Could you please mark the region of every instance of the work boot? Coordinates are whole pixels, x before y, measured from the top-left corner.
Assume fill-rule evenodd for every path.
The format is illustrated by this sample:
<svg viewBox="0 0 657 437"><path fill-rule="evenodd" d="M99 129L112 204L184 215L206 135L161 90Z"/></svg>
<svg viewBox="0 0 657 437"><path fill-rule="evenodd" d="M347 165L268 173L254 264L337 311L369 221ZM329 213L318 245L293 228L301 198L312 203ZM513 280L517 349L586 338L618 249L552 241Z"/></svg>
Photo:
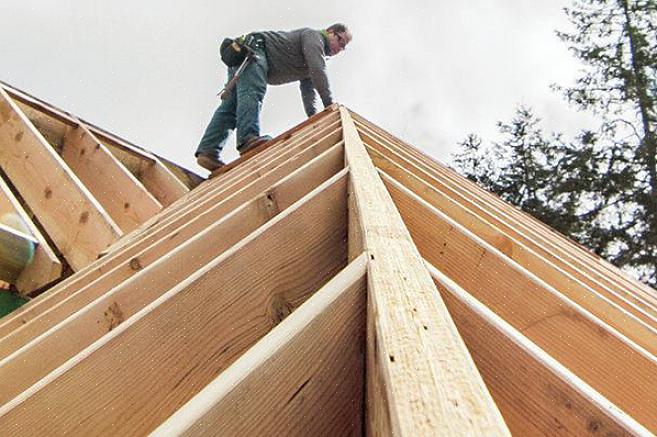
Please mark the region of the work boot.
<svg viewBox="0 0 657 437"><path fill-rule="evenodd" d="M259 146L272 139L272 136L267 135L257 137L255 136L250 137L239 146L238 145L237 149L241 156L242 156L249 151Z"/></svg>
<svg viewBox="0 0 657 437"><path fill-rule="evenodd" d="M197 164L202 167L212 172L220 168L226 164L222 161L208 155L200 154L197 157Z"/></svg>

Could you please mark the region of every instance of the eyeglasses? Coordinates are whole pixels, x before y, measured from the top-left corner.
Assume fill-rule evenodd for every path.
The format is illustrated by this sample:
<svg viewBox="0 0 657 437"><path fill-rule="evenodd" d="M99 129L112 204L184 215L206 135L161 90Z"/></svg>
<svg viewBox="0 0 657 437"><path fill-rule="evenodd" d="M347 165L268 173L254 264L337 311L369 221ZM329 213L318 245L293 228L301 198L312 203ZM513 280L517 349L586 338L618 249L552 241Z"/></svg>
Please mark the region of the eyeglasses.
<svg viewBox="0 0 657 437"><path fill-rule="evenodd" d="M338 44L341 49L341 50L345 50L347 45L349 41L343 36L343 34L336 33L335 36L337 40Z"/></svg>

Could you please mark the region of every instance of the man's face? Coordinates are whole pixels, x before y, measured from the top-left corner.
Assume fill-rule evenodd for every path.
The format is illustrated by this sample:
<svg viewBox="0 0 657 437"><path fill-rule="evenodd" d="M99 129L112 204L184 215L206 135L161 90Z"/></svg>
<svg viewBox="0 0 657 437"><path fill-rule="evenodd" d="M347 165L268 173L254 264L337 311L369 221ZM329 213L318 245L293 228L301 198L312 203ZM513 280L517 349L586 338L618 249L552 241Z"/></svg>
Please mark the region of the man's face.
<svg viewBox="0 0 657 437"><path fill-rule="evenodd" d="M344 50L351 40L352 38L351 34L347 31L348 32L335 32L330 31L328 34L329 47L330 55L332 56L336 55Z"/></svg>

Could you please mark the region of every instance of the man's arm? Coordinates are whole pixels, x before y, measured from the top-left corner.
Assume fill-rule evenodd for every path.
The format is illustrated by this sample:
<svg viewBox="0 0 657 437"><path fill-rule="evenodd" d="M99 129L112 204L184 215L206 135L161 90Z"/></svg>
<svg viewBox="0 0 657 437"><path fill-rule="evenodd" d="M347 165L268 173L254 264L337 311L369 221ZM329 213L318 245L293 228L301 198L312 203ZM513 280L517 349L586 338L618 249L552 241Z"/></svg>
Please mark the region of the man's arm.
<svg viewBox="0 0 657 437"><path fill-rule="evenodd" d="M315 101L316 99L315 94L315 90L311 78L307 78L300 81L300 87L304 108L308 118L316 113Z"/></svg>
<svg viewBox="0 0 657 437"><path fill-rule="evenodd" d="M310 29L302 35L302 49L305 60L309 70L310 78L314 87L317 91L323 103L324 107L330 106L333 102L326 72L326 63L324 57L324 42L322 36Z"/></svg>

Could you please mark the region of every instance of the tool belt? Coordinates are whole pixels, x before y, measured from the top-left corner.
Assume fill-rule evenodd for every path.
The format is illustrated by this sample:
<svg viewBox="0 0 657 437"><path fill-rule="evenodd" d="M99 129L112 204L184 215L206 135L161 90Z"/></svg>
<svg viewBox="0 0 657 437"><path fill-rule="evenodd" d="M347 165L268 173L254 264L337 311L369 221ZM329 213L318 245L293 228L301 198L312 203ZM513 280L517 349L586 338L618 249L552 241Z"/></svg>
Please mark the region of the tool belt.
<svg viewBox="0 0 657 437"><path fill-rule="evenodd" d="M224 39L220 47L220 55L223 62L229 67L234 67L238 66L242 63L249 52L253 52L257 48L264 47L264 37L258 33L253 33L233 39L229 38Z"/></svg>

